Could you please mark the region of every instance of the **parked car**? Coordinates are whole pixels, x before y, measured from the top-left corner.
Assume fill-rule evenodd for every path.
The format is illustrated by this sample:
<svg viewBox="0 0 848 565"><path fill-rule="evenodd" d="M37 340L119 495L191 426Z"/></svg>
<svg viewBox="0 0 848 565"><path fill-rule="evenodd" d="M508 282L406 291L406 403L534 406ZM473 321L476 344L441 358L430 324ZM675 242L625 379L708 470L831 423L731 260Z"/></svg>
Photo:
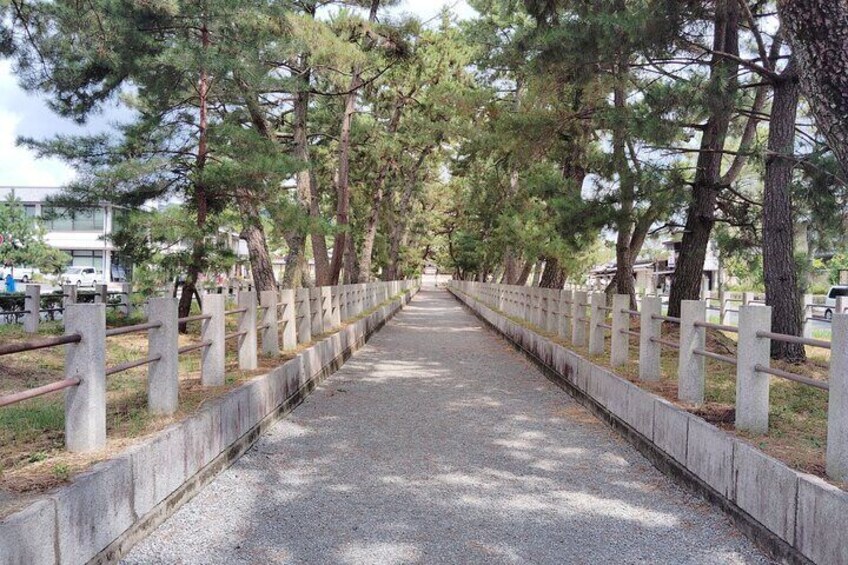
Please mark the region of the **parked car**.
<svg viewBox="0 0 848 565"><path fill-rule="evenodd" d="M848 286L841 285L839 286L833 286L830 288L825 301L825 319L832 320L834 310L837 304L837 299L840 297L848 297Z"/></svg>
<svg viewBox="0 0 848 565"><path fill-rule="evenodd" d="M25 266L6 266L4 267L0 267L0 278L5 279L6 275L11 272L13 275L14 280L19 281L24 284L26 284L34 280L36 275L40 275L40 271L37 269Z"/></svg>
<svg viewBox="0 0 848 565"><path fill-rule="evenodd" d="M93 286L97 284L104 284L105 282L102 271L98 270L93 267L80 267L68 267L60 276L61 284L75 284L78 286Z"/></svg>

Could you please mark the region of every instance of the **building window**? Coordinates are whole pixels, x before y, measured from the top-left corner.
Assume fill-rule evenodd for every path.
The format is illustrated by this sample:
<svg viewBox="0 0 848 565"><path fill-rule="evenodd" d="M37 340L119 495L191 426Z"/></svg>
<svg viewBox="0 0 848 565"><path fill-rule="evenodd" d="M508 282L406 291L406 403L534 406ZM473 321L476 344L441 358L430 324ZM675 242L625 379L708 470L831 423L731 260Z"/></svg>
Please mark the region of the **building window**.
<svg viewBox="0 0 848 565"><path fill-rule="evenodd" d="M70 211L62 207L50 207L45 209L43 215L47 221L47 226L50 231L102 231L104 226L104 212L103 208L87 208Z"/></svg>
<svg viewBox="0 0 848 565"><path fill-rule="evenodd" d="M93 267L101 270L103 266L103 251L87 250L63 250L72 257L69 267L70 266Z"/></svg>
<svg viewBox="0 0 848 565"><path fill-rule="evenodd" d="M24 204L24 206L25 212L28 217L35 217L36 215L36 205L34 204Z"/></svg>

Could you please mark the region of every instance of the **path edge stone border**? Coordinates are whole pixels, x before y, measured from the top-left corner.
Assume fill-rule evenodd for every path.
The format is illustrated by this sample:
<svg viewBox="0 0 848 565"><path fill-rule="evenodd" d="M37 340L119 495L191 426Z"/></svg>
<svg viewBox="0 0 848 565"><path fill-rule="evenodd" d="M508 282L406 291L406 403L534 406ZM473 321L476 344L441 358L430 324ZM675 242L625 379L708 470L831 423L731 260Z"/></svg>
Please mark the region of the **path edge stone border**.
<svg viewBox="0 0 848 565"><path fill-rule="evenodd" d="M209 403L194 415L155 434L115 458L99 463L73 479L72 483L53 491L0 521L0 564L116 563L136 543L161 524L250 448L262 434L301 403L324 380L337 370L416 295L420 288L414 287L387 304L314 344L267 374L257 377Z"/></svg>
<svg viewBox="0 0 848 565"><path fill-rule="evenodd" d="M721 509L743 533L775 561L791 564L823 564L848 563L848 538L840 530L848 511L848 493L815 476L799 472L696 416L593 363L567 348L511 320L473 297L450 287L450 292L472 313L537 365L547 377L627 440L660 471Z"/></svg>

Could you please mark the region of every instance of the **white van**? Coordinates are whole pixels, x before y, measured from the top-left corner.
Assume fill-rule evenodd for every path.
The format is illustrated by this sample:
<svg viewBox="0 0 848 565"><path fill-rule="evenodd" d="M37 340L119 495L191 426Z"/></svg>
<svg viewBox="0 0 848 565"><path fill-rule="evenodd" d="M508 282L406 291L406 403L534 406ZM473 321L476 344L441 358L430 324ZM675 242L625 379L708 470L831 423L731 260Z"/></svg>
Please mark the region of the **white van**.
<svg viewBox="0 0 848 565"><path fill-rule="evenodd" d="M838 298L843 297L848 297L848 290L848 286L839 285L841 286L832 286L829 290L824 304L826 308L825 313L825 319L832 320L834 311L836 307ZM845 301L848 307L848 298Z"/></svg>

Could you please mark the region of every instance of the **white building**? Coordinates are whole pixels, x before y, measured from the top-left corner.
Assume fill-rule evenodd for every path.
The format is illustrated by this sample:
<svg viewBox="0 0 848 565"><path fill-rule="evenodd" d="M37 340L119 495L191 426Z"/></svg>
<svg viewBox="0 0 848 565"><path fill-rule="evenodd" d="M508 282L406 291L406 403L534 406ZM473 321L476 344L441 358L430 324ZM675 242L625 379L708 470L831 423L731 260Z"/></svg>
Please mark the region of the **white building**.
<svg viewBox="0 0 848 565"><path fill-rule="evenodd" d="M63 209L54 207L46 202L49 196L58 195L62 189L55 187L0 187L0 201L4 201L10 193L14 193L16 198L21 201L28 215L48 218L45 223L47 231L45 242L71 256L71 266L92 266L102 271L109 281L129 277L131 266L115 249L108 237L112 232L116 217L120 217L122 209L105 202L99 206L84 210L76 210L73 215L63 213Z"/></svg>
<svg viewBox="0 0 848 565"><path fill-rule="evenodd" d="M62 214L63 210L48 204L48 198L62 192L60 187L0 187L0 201L4 201L12 191L25 208L29 216L45 218L46 235L45 242L71 256L70 266L91 266L102 270L107 281L131 280L132 263L113 246L109 237L120 221L125 209L106 202L86 210L75 210L73 214ZM228 246L238 257L237 263L228 276L248 279L249 273L247 244L233 231L221 230L218 236L219 242ZM182 244L178 244L173 250L182 249Z"/></svg>

